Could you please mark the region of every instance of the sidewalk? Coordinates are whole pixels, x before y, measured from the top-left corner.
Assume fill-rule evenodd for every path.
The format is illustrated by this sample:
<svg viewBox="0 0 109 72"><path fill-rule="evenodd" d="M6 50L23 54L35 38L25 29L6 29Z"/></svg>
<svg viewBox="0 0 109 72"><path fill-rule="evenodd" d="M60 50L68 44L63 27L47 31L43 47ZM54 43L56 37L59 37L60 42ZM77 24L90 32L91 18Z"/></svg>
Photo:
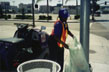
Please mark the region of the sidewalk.
<svg viewBox="0 0 109 72"><path fill-rule="evenodd" d="M90 50L96 51L91 53L90 51L90 62L93 68L93 72L109 72L109 51L108 53L109 49L109 40L106 39L102 37L91 34L90 37Z"/></svg>

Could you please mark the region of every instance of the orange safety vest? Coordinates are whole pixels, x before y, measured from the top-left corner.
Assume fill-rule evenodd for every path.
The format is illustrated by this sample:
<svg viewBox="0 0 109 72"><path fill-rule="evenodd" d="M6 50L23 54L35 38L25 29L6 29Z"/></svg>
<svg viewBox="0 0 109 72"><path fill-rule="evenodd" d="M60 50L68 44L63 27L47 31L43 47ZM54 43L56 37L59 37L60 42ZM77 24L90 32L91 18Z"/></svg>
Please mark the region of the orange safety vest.
<svg viewBox="0 0 109 72"><path fill-rule="evenodd" d="M60 40L63 42L65 42L68 34L68 30L66 29L65 28L64 24L62 22L58 20L58 21L55 22L56 25L57 22L61 22L62 26L62 32ZM59 42L57 42L58 46L62 48L63 46L64 48L63 44L62 44ZM51 35L54 35L54 30L53 28ZM67 25L67 24L66 23L66 25Z"/></svg>

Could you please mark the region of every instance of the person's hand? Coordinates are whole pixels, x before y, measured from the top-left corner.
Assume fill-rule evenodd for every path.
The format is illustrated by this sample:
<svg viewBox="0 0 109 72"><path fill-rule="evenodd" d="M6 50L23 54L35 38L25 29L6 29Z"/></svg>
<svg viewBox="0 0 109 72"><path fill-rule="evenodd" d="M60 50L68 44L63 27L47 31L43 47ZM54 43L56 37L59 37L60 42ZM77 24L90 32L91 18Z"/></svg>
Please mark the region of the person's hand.
<svg viewBox="0 0 109 72"><path fill-rule="evenodd" d="M73 34L72 38L74 39L75 37Z"/></svg>
<svg viewBox="0 0 109 72"><path fill-rule="evenodd" d="M64 44L64 47L68 49L69 49L69 46L66 44Z"/></svg>

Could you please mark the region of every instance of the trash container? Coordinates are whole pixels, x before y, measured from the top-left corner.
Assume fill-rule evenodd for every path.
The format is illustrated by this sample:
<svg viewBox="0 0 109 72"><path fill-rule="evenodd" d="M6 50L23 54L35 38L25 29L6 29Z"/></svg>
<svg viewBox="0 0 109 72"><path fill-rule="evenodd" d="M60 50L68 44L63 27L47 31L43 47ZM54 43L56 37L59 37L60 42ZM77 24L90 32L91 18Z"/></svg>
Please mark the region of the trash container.
<svg viewBox="0 0 109 72"><path fill-rule="evenodd" d="M55 62L50 60L40 59L36 59L34 60L30 60L22 63L17 67L17 71L20 72L59 72L61 68L59 64Z"/></svg>
<svg viewBox="0 0 109 72"><path fill-rule="evenodd" d="M0 65L2 66L1 70L3 69L6 70L10 70L8 71L13 70L13 61L16 55L16 54L20 48L22 48L23 43L24 39L20 38L14 38L10 37L12 38L4 38L0 39L0 53L1 59L0 59L2 62Z"/></svg>

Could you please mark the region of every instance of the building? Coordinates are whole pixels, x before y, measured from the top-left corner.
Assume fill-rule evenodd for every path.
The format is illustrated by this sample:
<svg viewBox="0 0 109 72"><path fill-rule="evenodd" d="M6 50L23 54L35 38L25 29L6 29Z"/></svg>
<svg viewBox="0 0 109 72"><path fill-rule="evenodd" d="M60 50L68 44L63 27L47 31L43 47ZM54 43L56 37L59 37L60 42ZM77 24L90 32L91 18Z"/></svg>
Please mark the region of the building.
<svg viewBox="0 0 109 72"><path fill-rule="evenodd" d="M19 6L19 12L21 13L23 9L25 13L32 13L32 5L30 4L26 4L20 3Z"/></svg>
<svg viewBox="0 0 109 72"><path fill-rule="evenodd" d="M55 9L54 8L53 6L48 6L48 12L47 9L47 5L41 5L39 9L39 13L48 13L46 12L53 13L51 12Z"/></svg>
<svg viewBox="0 0 109 72"><path fill-rule="evenodd" d="M77 7L72 5L73 6L64 6L62 7L68 9L68 12L71 14L77 14L77 11L78 11L78 14L80 14L80 6ZM59 10L62 6L57 6L59 5L55 6L54 5L54 9L52 13L57 14ZM77 10L77 9L78 9L78 10Z"/></svg>
<svg viewBox="0 0 109 72"><path fill-rule="evenodd" d="M16 6L10 6L11 8L9 12L12 13L18 13L18 7Z"/></svg>
<svg viewBox="0 0 109 72"><path fill-rule="evenodd" d="M54 6L54 10L51 12L54 14L58 14L59 10L61 7L60 6L58 7L59 6Z"/></svg>
<svg viewBox="0 0 109 72"><path fill-rule="evenodd" d="M32 4L26 4L20 3L19 6L19 12L22 12L22 9L24 9L25 13L32 13ZM38 13L38 10L35 10L35 13Z"/></svg>
<svg viewBox="0 0 109 72"><path fill-rule="evenodd" d="M3 10L3 13L9 13L10 8L11 10L10 3L11 2L0 2L0 5Z"/></svg>

